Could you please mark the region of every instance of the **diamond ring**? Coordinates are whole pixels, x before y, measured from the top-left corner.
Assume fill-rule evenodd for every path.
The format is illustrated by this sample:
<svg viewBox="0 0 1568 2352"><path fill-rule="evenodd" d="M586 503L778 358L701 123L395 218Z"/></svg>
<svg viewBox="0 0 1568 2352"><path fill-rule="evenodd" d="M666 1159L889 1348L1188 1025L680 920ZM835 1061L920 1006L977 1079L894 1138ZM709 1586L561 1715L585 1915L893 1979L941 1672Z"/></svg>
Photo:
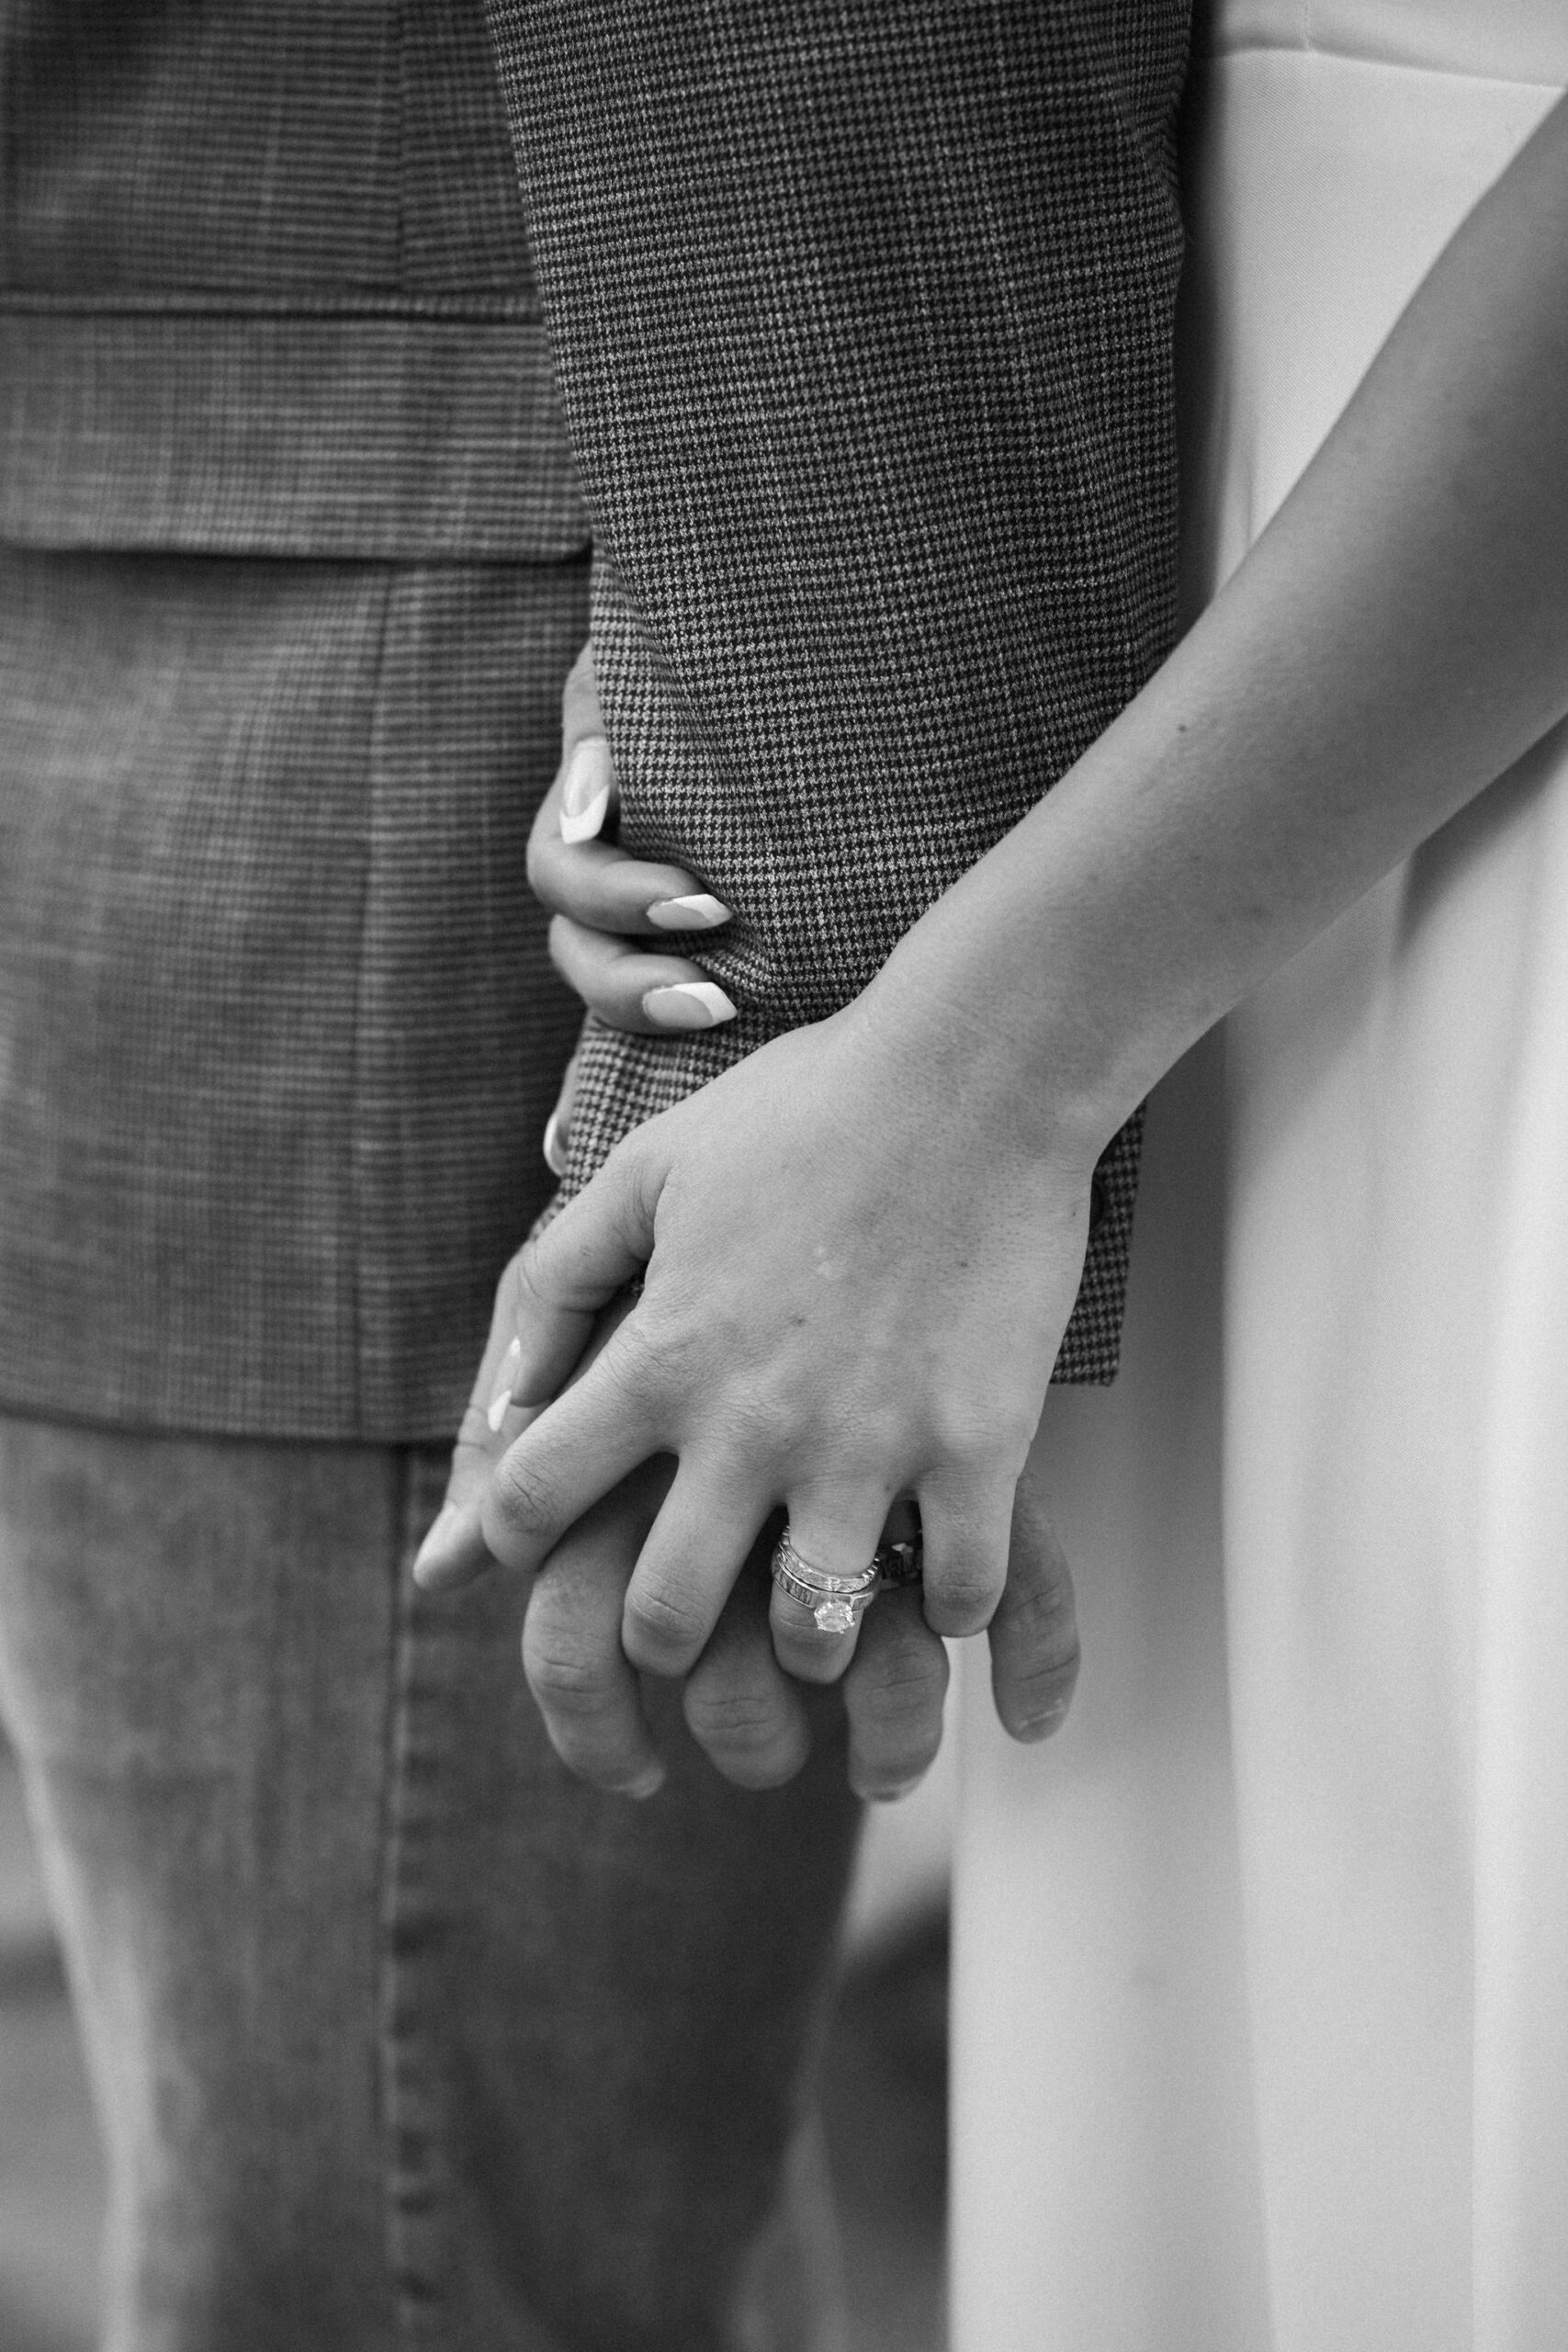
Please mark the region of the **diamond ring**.
<svg viewBox="0 0 1568 2352"><path fill-rule="evenodd" d="M818 1632L836 1636L852 1631L881 1582L882 1570L877 1559L846 1576L830 1573L806 1560L794 1545L787 1525L773 1551L771 1566L772 1579L787 1596L810 1611Z"/></svg>

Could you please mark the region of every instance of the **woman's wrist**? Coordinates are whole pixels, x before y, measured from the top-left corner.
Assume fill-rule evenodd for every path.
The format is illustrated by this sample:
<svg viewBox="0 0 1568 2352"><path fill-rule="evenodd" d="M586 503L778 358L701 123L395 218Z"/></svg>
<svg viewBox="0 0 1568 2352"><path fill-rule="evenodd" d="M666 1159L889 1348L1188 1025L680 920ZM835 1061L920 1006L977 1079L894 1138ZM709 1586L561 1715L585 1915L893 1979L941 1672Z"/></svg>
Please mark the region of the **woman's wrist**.
<svg viewBox="0 0 1568 2352"><path fill-rule="evenodd" d="M1031 947L1037 935L1032 924L1001 936L1004 910L986 908L978 868L908 933L854 1008L874 1036L875 1053L905 1091L926 1097L935 1120L962 1123L979 1149L1009 1159L1081 1173L1086 1183L1099 1156L1140 1098L1136 1095L1122 1109L1099 1023L1084 1016L1082 996L1065 978L1055 987Z"/></svg>

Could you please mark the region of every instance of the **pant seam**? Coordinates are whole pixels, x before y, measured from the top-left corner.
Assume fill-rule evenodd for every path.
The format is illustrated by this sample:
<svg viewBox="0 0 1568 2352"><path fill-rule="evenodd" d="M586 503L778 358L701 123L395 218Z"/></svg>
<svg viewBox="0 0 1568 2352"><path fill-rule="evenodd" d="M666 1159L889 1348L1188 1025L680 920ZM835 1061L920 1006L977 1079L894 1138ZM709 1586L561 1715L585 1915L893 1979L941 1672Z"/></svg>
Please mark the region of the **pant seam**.
<svg viewBox="0 0 1568 2352"><path fill-rule="evenodd" d="M395 2344L413 2347L418 2334L412 2297L414 2272L402 2199L402 2171L406 2135L412 2129L402 2073L408 2062L400 1916L407 1848L407 1805L411 1701L415 1649L411 1568L418 1487L416 1450L396 1449L392 1502L395 1530L389 1568L392 1580L380 1881L380 1960L378 2009L380 2118L379 2143L384 2250Z"/></svg>

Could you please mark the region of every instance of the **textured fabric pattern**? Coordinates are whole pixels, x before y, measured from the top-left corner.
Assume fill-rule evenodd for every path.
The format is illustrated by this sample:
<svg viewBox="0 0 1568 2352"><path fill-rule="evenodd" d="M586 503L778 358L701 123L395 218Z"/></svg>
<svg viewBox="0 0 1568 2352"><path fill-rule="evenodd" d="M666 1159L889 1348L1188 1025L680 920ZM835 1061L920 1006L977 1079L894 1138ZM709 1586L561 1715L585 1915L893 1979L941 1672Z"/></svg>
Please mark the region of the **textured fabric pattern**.
<svg viewBox="0 0 1568 2352"><path fill-rule="evenodd" d="M136 1426L325 1436L453 1429L486 1330L493 1280L549 1188L537 1145L575 1025L575 1003L553 978L524 872L527 827L559 750L558 685L586 626L584 567L399 567L0 551L0 1397L14 1406Z"/></svg>
<svg viewBox="0 0 1568 2352"><path fill-rule="evenodd" d="M190 305L86 311L16 298L0 311L0 535L17 544L389 559L553 560L585 547L589 531L555 390L547 332L536 318L477 320L461 309L305 315L297 309L203 311Z"/></svg>
<svg viewBox="0 0 1568 2352"><path fill-rule="evenodd" d="M0 9L0 535L26 544L359 556L551 559L586 545L586 527L556 394L500 95L479 0L227 0L221 8L166 8L148 0L7 0Z"/></svg>
<svg viewBox="0 0 1568 2352"><path fill-rule="evenodd" d="M796 2135L837 1954L838 1927L862 1809L847 1784L842 1722L820 1721L805 1770L784 1789L743 1792L715 1773L683 1725L678 1685L649 1694L669 1783L637 1806L575 1780L556 1757L518 1666L519 1583L498 1576L457 1599L417 1592L411 1560L442 1498L450 1453L136 1437L0 1419L0 1704L30 1781L112 2165L103 2345L133 2352L809 2352L840 2344L829 2193Z"/></svg>
<svg viewBox="0 0 1568 2352"><path fill-rule="evenodd" d="M93 298L152 289L290 296L360 291L531 296L534 289L525 222L508 163L505 126L478 0L220 0L222 5L168 5L168 0L7 0L0 16L0 137L5 141L6 203L0 209L0 281L9 289Z"/></svg>
<svg viewBox="0 0 1568 2352"><path fill-rule="evenodd" d="M671 1042L587 1032L568 1190L581 1183L622 1132L783 1028L827 1014L863 987L922 910L1011 826L1117 713L1170 643L1175 516L1169 345L1180 249L1170 141L1186 44L1185 0L1067 0L978 7L961 0L807 0L763 11L724 0L675 0L644 12L597 0L490 0L546 304L596 543L593 639L622 793L622 838L638 853L679 857L738 912L732 933L697 956L744 1010L729 1029ZM1134 1187L1136 1126L1117 1140L1101 1172L1104 1204L1057 1376L1101 1380L1113 1372Z"/></svg>
<svg viewBox="0 0 1568 2352"><path fill-rule="evenodd" d="M391 1440L449 1436L467 1394L498 1272L548 1191L537 1147L575 1022L525 884L525 831L558 753L558 685L587 627L586 526L553 382L495 69L479 0L225 0L221 8L137 0L0 0L0 1400L16 1408L162 1430Z"/></svg>

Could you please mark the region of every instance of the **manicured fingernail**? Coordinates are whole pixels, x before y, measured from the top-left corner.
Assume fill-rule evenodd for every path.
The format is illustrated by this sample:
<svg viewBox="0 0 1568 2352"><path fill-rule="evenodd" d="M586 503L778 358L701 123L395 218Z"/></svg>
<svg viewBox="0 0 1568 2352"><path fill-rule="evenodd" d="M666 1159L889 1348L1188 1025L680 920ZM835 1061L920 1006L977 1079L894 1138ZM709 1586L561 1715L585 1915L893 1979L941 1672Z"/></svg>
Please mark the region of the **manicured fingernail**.
<svg viewBox="0 0 1568 2352"><path fill-rule="evenodd" d="M513 1338L503 1356L487 1414L488 1424L492 1433L498 1433L513 1401L513 1385L522 1357L521 1340Z"/></svg>
<svg viewBox="0 0 1568 2352"><path fill-rule="evenodd" d="M462 1517L461 1506L449 1500L442 1508L424 1537L415 1556L412 1572L419 1577L428 1569Z"/></svg>
<svg viewBox="0 0 1568 2352"><path fill-rule="evenodd" d="M649 921L660 929L674 932L709 931L731 920L731 909L711 894L696 893L651 904L647 910Z"/></svg>
<svg viewBox="0 0 1568 2352"><path fill-rule="evenodd" d="M563 783L559 827L561 839L570 844L597 837L608 811L611 777L609 748L605 738L597 736L584 739L574 748Z"/></svg>
<svg viewBox="0 0 1568 2352"><path fill-rule="evenodd" d="M643 1802L656 1794L664 1783L665 1774L663 1766L655 1762L635 1780L623 1785L617 1792L638 1802Z"/></svg>
<svg viewBox="0 0 1568 2352"><path fill-rule="evenodd" d="M558 1108L551 1113L547 1124L543 1139L543 1155L551 1172L558 1178L565 1177L568 1166L569 1136Z"/></svg>
<svg viewBox="0 0 1568 2352"><path fill-rule="evenodd" d="M736 1017L737 1009L723 989L713 982L678 983L649 989L642 998L642 1008L647 1017L660 1028L680 1031L694 1031L716 1025Z"/></svg>

